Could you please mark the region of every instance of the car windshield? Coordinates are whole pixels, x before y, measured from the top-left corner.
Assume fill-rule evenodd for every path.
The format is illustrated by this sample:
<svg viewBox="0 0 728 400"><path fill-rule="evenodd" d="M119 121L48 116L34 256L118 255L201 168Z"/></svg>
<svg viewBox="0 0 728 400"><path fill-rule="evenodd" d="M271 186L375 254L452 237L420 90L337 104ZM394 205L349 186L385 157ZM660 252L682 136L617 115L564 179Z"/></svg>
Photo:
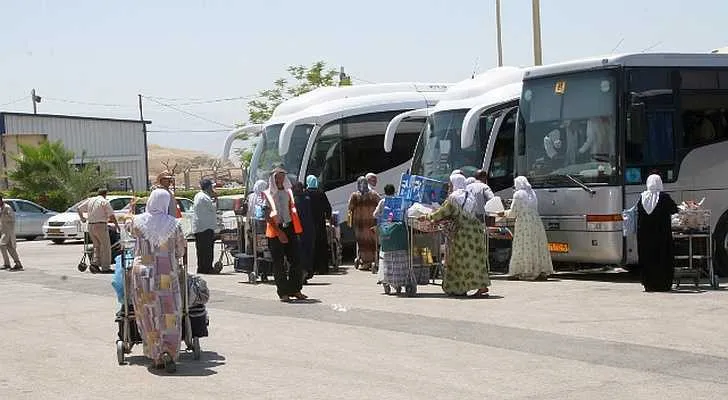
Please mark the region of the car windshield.
<svg viewBox="0 0 728 400"><path fill-rule="evenodd" d="M616 101L616 86L613 72L602 70L563 76L536 79L524 82L518 124L519 147L518 174L527 176L534 186L572 186L580 184L615 184L617 169L615 117Z"/></svg>
<svg viewBox="0 0 728 400"><path fill-rule="evenodd" d="M428 117L427 125L421 134L416 147L411 170L413 174L427 177L439 180L446 181L453 170L460 169L469 176L474 174L476 170L482 167L486 143L481 143L479 135L475 134L475 139L472 145L465 149L461 149L461 130L463 121L468 109L458 109L438 112Z"/></svg>
<svg viewBox="0 0 728 400"><path fill-rule="evenodd" d="M78 207L86 200L82 200L72 206L65 211L68 213L77 213Z"/></svg>

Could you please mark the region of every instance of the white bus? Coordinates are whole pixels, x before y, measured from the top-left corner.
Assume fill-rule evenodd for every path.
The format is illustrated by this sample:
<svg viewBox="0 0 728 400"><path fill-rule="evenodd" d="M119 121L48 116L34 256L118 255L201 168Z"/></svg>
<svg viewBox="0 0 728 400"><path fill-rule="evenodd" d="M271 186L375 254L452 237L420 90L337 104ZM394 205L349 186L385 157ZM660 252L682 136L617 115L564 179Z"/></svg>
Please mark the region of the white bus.
<svg viewBox="0 0 728 400"><path fill-rule="evenodd" d="M467 175L472 175L478 169L485 168L492 169L491 184L494 191L511 189L513 177L512 173L513 133L515 126L515 111L520 93L520 84L523 74L522 68L502 67L490 70L478 76L474 79L461 82L449 89L437 106L429 110L422 110L401 114L390 123L384 145L386 152L390 149L399 123L414 118L428 117L425 128L421 133L415 149L410 171L412 173L446 182L452 170L461 169ZM500 141L490 143L489 136L494 126L497 130L510 131L510 134L503 134ZM489 155L496 154L498 159L496 168L491 168L491 163L486 161L486 151L490 145ZM464 124L472 127L468 135L460 134Z"/></svg>
<svg viewBox="0 0 728 400"><path fill-rule="evenodd" d="M284 156L279 155L279 137L284 124L299 117L310 117L310 113L306 115L305 110L311 107L320 106L328 102L375 94L407 92L418 92L422 90L433 90L427 88L438 88L443 91L446 87L441 84L408 82L334 87L319 88L281 103L274 111L271 119L262 124L255 124L242 127L232 131L225 143L222 156L225 160L229 158L232 145L239 133L246 133L260 137L256 145L248 172L247 188L251 188L256 180L260 179L267 180L269 173L275 164L282 164L288 169L292 179L298 179L298 174L302 164L303 151L298 151L301 147L305 148L312 129L311 125L302 125L297 127L291 132L289 145L293 147L294 151L286 152Z"/></svg>
<svg viewBox="0 0 728 400"><path fill-rule="evenodd" d="M285 163L288 172L295 172L298 180L305 181L306 175L318 176L320 188L325 191L333 209L343 216L347 214L349 196L356 188L356 179L371 171L379 175L379 192L386 183L398 183L402 173L407 170L415 144L423 125L423 121L404 123L400 129L400 138L389 155L383 154L381 147L387 125L396 115L408 110L432 107L447 88L445 84L419 85L416 91L370 95L327 102L308 109L286 123L280 132L279 153L285 158L296 157L296 163Z"/></svg>
<svg viewBox="0 0 728 400"><path fill-rule="evenodd" d="M725 273L728 259L726 255L728 223L728 54L630 54L582 60L535 68L525 73L516 136L516 175L526 175L539 196L539 209L545 225L554 263L617 265L635 265L638 259L635 237L623 240L621 210L635 203L648 175L657 172L663 177L665 189L677 201L706 198L705 206L712 210L711 228L715 241L715 266Z"/></svg>

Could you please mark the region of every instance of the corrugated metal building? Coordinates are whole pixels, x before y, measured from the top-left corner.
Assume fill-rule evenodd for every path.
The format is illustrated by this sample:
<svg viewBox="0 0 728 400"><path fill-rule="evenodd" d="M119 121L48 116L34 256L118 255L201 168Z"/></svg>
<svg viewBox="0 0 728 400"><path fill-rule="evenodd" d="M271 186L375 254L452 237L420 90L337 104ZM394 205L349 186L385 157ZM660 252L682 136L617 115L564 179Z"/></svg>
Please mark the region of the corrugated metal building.
<svg viewBox="0 0 728 400"><path fill-rule="evenodd" d="M44 140L63 142L64 146L75 153L76 157L73 164L81 164L84 160L80 159L85 151L85 161L94 160L105 164L114 171L115 176L131 178L134 188L142 190L147 189L148 177L147 146L145 125L148 121L100 118L62 115L34 114L1 112L0 117L0 130L3 159L2 168L4 172L12 169L14 164L11 156L18 153L19 144L37 144ZM3 179L2 185L7 187L7 179Z"/></svg>

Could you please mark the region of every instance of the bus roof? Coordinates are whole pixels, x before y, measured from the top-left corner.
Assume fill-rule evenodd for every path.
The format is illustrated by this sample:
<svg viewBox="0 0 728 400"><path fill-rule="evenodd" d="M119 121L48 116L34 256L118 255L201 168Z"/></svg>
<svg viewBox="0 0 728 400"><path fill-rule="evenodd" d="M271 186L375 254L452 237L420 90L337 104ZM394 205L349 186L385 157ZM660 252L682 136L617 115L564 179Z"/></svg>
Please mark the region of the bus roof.
<svg viewBox="0 0 728 400"><path fill-rule="evenodd" d="M369 113L392 111L397 110L426 108L434 106L442 95L447 85L442 85L443 90L426 92L402 92L378 94L342 99L328 102L308 108L304 112L298 113L296 118L291 119L284 124L279 137L279 155L287 154L294 128L298 125L305 124L323 125L331 121L342 118Z"/></svg>
<svg viewBox="0 0 728 400"><path fill-rule="evenodd" d="M375 94L401 92L418 92L443 91L448 87L439 83L421 82L396 82L394 83L387 83L369 84L335 87L321 87L285 101L275 108L271 119L294 114L321 103L345 98L371 95Z"/></svg>
<svg viewBox="0 0 728 400"><path fill-rule="evenodd" d="M523 80L546 76L618 66L635 67L728 67L728 54L682 53L635 53L633 54L612 55L575 60L542 66L534 67L525 72Z"/></svg>

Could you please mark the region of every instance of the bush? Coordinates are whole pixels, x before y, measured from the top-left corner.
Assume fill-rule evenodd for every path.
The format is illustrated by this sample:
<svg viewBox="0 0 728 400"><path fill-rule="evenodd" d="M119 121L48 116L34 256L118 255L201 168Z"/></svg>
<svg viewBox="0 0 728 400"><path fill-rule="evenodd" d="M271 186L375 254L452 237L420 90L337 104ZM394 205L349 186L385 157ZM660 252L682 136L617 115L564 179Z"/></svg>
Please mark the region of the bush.
<svg viewBox="0 0 728 400"><path fill-rule="evenodd" d="M192 200L199 190L175 190L175 196L178 197L188 198L188 199ZM220 196L235 195L244 194L245 191L242 189L224 189L220 190L216 190L217 194ZM144 192L138 191L133 194L138 197L148 197L150 192L145 190ZM109 192L110 195L128 195L132 192Z"/></svg>

